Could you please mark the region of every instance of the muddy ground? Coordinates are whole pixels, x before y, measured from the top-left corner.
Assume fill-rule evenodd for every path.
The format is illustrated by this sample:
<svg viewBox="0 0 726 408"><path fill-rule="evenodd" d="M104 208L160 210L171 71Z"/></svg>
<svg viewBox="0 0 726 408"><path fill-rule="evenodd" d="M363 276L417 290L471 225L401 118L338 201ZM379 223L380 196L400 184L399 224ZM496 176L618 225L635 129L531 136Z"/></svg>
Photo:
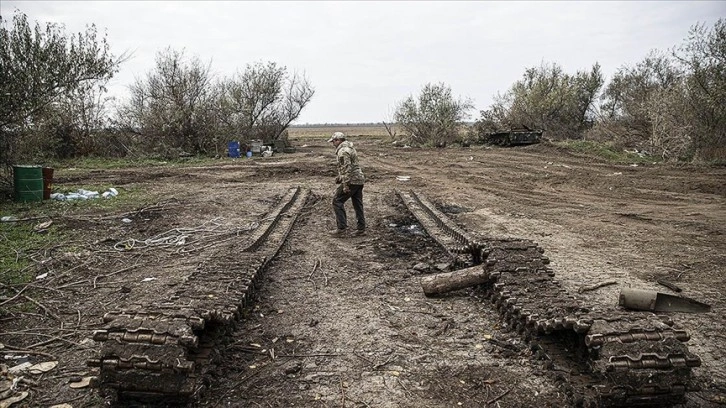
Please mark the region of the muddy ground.
<svg viewBox="0 0 726 408"><path fill-rule="evenodd" d="M66 402L74 407L104 406L105 402L92 387L70 388L79 380L98 373L85 362L98 354L100 345L90 339L104 313L140 302L165 301L196 268L247 234L276 200L293 185L312 189L312 198L279 254L266 271L249 310L230 335L193 406L272 407L523 407L568 406L565 398L516 334L503 325L489 303L483 302L472 288L435 298L424 297L419 278L446 268L451 259L422 232L395 194L396 189L420 191L466 230L493 237L531 238L546 250L558 279L570 290L612 280L618 283L586 293L591 302L617 304L620 289L630 287L672 292L655 281L665 279L684 289L681 294L712 305L713 312L702 314L672 314L672 319L691 333L689 348L703 360L694 373L704 392L690 394L687 407L708 407L726 404L726 333L724 329L726 244L726 168L667 164L612 164L543 144L516 148L393 148L382 138L353 138L368 181L363 192L369 234L362 237L332 237L327 234L334 226L330 203L334 186L334 150L321 139L299 140L297 153L247 159L221 159L215 165L86 171L56 168L55 190L62 191L64 184L110 184L123 192L141 188L156 199L150 205L116 213L65 212L49 204L55 227L83 232L71 242L38 253L37 274L49 273L8 304L24 301L0 319L2 353L9 366L28 358L30 362L59 361L58 366L43 374L26 374L18 388L30 394L15 406L49 406ZM245 266L231 263L223 273L234 273ZM396 176L411 176L409 181L399 181Z"/></svg>

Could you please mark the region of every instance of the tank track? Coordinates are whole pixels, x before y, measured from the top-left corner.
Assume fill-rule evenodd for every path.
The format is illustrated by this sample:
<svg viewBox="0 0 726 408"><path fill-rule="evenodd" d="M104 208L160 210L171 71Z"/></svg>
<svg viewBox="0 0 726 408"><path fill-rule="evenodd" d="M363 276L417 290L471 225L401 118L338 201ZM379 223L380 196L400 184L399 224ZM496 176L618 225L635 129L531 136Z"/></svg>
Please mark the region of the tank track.
<svg viewBox="0 0 726 408"><path fill-rule="evenodd" d="M489 280L478 288L486 299L490 300L508 326L519 333L529 344L534 356L540 359L574 406L664 407L685 402L686 392L696 390L691 384L691 368L700 366L701 360L689 351L685 343L689 340L689 334L652 313L624 311L616 306L588 306L585 300L568 292L556 279L542 248L532 241L524 239L481 239L459 227L421 194L398 191L398 195L409 210L433 239L452 254L471 253L471 261L489 271Z"/></svg>
<svg viewBox="0 0 726 408"><path fill-rule="evenodd" d="M202 388L202 380L212 363L219 343L241 317L264 269L277 254L287 238L309 195L309 191L298 187L290 190L273 206L243 243L232 243L218 251L192 273L171 298L161 301L157 299L122 310L111 311L103 316L105 326L93 333L93 340L102 343L99 357L87 361L88 366L99 368L99 374L94 384L102 394L116 401L155 401L157 405L162 403L177 404L188 400ZM230 265L240 265L239 269L230 269Z"/></svg>

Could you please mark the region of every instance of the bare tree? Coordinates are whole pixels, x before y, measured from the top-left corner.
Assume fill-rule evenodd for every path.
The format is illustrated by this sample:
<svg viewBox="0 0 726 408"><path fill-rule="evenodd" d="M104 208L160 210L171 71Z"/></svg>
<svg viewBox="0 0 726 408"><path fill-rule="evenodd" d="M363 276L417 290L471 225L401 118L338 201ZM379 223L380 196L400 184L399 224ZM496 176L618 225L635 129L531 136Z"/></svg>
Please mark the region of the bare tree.
<svg viewBox="0 0 726 408"><path fill-rule="evenodd" d="M396 141L397 132L394 124L387 124L384 120L382 123L386 131L393 141Z"/></svg>
<svg viewBox="0 0 726 408"><path fill-rule="evenodd" d="M278 66L275 62L262 63L258 62L247 66L244 72L223 81L223 93L220 99L220 117L224 119L225 135L250 139L261 139L268 143L280 138L293 121L297 119L314 95L314 89L305 77L296 73L288 74L286 67Z"/></svg>
<svg viewBox="0 0 726 408"><path fill-rule="evenodd" d="M17 159L16 155L25 143L24 139L32 134L31 130L46 120L48 111L64 97L68 97L82 85L90 82L107 80L117 72L119 64L124 60L124 56L117 58L110 53L105 37L99 38L95 25L88 26L85 31L68 36L58 24L49 23L43 29L37 22L33 28L24 13L16 12L11 25L0 17L0 164L8 164Z"/></svg>
<svg viewBox="0 0 726 408"><path fill-rule="evenodd" d="M103 136L110 123L109 117L108 106L112 98L106 95L105 81L88 81L81 84L46 107L41 115L35 115L33 130L37 139L36 143L46 147L46 152L53 152L56 157L65 158L83 156L94 154L102 156L109 155L111 147Z"/></svg>
<svg viewBox="0 0 726 408"><path fill-rule="evenodd" d="M429 83L424 86L417 98L410 96L397 104L394 115L395 121L410 135L412 142L443 147L459 138L459 130L464 120L468 118L468 111L474 107L470 99L454 99L450 87L442 83L434 84Z"/></svg>
<svg viewBox="0 0 726 408"><path fill-rule="evenodd" d="M666 55L657 51L651 51L643 60L631 67L627 66L621 67L615 74L603 93L601 109L605 120L618 121L628 129L635 143L645 141L650 137L652 129L652 121L649 114L649 100L676 85L681 81L681 72L671 59Z"/></svg>
<svg viewBox="0 0 726 408"><path fill-rule="evenodd" d="M726 20L721 18L710 29L701 24L697 24L691 28L687 39L674 53L675 58L681 63L686 73L684 94L690 109L686 110L695 126L693 137L693 153L702 159L711 160L717 159L726 160L726 90Z"/></svg>
<svg viewBox="0 0 726 408"><path fill-rule="evenodd" d="M599 93L604 81L599 64L595 63L589 71L579 71L574 75L567 74L558 64L543 64L538 67L526 69L521 79L515 82L505 94L495 96L494 103L488 109L481 111L481 117L475 124L475 129L481 132L488 132L517 127L524 127L545 129L556 138L581 138L584 131L592 125L594 102Z"/></svg>
<svg viewBox="0 0 726 408"><path fill-rule="evenodd" d="M162 146L162 153L172 155L181 151L197 154L215 151L218 143L216 139L217 119L217 88L212 80L210 64L205 65L197 58L186 58L183 51L176 51L169 48L157 55L156 68L143 79L138 79L130 87L131 97L127 104L120 109L120 118L125 127L133 129L143 136L150 146Z"/></svg>

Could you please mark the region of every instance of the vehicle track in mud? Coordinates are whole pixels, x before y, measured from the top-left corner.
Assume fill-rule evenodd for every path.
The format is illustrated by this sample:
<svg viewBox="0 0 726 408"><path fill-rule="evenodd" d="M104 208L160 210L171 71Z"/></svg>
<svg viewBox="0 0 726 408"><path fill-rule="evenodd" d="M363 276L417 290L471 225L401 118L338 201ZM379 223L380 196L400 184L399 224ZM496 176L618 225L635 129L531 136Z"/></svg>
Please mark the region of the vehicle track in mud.
<svg viewBox="0 0 726 408"><path fill-rule="evenodd" d="M260 220L248 236L217 249L213 256L197 268L168 299L150 299L140 304L106 313L103 318L107 326L94 332L93 340L103 343L99 357L88 361L89 366L99 368L99 376L94 383L113 403L128 404L130 399L153 400L163 402L187 399L197 393L218 349L225 339L224 335L240 317L256 287L260 285L261 275L284 243L310 193L295 187L286 193Z"/></svg>
<svg viewBox="0 0 726 408"><path fill-rule="evenodd" d="M670 314L674 322L692 335L687 347L703 361L693 372L705 391L688 397L686 407L714 407L726 399L724 308L722 265L726 263L726 202L722 185L726 169L714 167L610 164L543 146L509 149L393 149L378 139L355 140L369 182L363 193L370 229L367 237L335 239L324 234L334 227L329 201L334 185L333 150L321 140L293 154L258 160L220 161L220 165L175 168L107 170L87 175L56 168L56 175L76 183L94 178L144 190L157 197L157 205L127 214L94 214L56 219L57 224L89 231L88 238L55 251L64 256L50 265L53 290L24 292L41 302L65 324L64 340L34 349L54 355L62 369L31 390L29 406L46 406L71 400L73 406L95 407L101 403L94 389L68 389L68 379L93 374L84 364L100 351L101 343L91 342L92 332L102 327L102 314L140 301L171 296L196 269L218 256L210 236L192 236L183 255L173 251L136 249L118 253L112 247L125 239L151 237L174 228L197 227L216 218L220 230L243 236L251 232L250 224L273 205L290 187L299 185L312 190L312 205L304 210L277 258L269 265L265 277L235 331L219 347L194 406L376 406L387 407L492 406L568 406L566 395L515 330L511 330L481 292L461 290L433 300L423 297L418 278L452 262L452 256L421 232L394 190L403 188L422 192L461 229L501 239L529 239L543 247L563 288L572 293L589 284L614 279L619 283L581 296L590 304L617 305L617 290L630 286L664 291L654 280L665 277L682 287L686 295L711 304L715 312L696 315ZM29 331L53 334L59 322L34 309L15 320L2 322L9 333ZM21 334L4 334L0 341L20 348L49 339ZM216 266L238 267L234 255ZM409 182L396 181L395 175L412 175ZM120 223L122 217L133 219L131 224Z"/></svg>
<svg viewBox="0 0 726 408"><path fill-rule="evenodd" d="M421 273L410 268L416 264L440 265L452 263L452 258L427 237L393 191L377 190L365 192L369 230L366 237L332 238L324 233L332 227L328 200L320 200L301 220L279 257L272 264L255 306L235 334L236 342L223 352L230 356L220 365L210 388L198 401L203 406L252 406L258 404L277 407L304 406L439 407L443 405L484 406L504 393L526 405L557 405L565 400L542 374L539 364L524 357L528 352L516 335L498 332L498 319L493 311L485 311L464 292L437 300L422 297L416 276ZM224 400L209 400L206 395L224 395Z"/></svg>
<svg viewBox="0 0 726 408"><path fill-rule="evenodd" d="M569 398L569 405L590 407L607 406L642 406L661 407L684 403L686 391L695 391L690 369L701 365L700 359L688 351L684 343L691 339L686 331L671 326L651 313L622 312L613 307L600 309L598 305L590 305L563 289L548 266L550 260L542 254L545 250L529 240L477 238L458 227L442 213L424 196L411 192L398 192L399 196L429 234L441 245L456 254L469 252L474 265L480 265L490 278L480 287L497 309L508 326L521 334L540 358L547 360L547 367L558 372L556 378Z"/></svg>

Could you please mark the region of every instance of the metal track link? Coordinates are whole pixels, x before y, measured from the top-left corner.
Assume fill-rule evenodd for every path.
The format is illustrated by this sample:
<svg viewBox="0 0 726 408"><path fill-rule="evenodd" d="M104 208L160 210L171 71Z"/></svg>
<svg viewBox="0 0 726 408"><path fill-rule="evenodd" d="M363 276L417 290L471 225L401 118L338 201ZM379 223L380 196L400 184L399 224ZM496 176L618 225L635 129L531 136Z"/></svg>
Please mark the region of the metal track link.
<svg viewBox="0 0 726 408"><path fill-rule="evenodd" d="M448 252L455 257L458 254L467 254L471 255L473 264L477 264L481 263L482 255L482 244L477 241L474 237L459 227L431 204L428 199L413 192L406 192L398 191L397 193L407 208L417 219L426 232L440 245Z"/></svg>
<svg viewBox="0 0 726 408"><path fill-rule="evenodd" d="M242 244L232 243L218 251L192 273L181 288L163 302L150 301L130 309L112 311L104 315L105 326L93 334L94 340L103 343L98 357L87 361L88 366L99 368L99 375L94 385L114 400L137 399L166 403L185 401L201 388L200 381L210 367L215 348L240 318L260 280L261 274L283 245L308 198L309 192L298 187L290 190L268 211L258 226ZM242 267L230 269L233 264Z"/></svg>
<svg viewBox="0 0 726 408"><path fill-rule="evenodd" d="M700 359L689 351L685 344L689 339L688 333L650 313L626 312L616 306L600 307L589 307L581 296L571 294L557 281L543 250L535 242L523 239L475 239L442 213L426 198L414 192L397 192L405 205L433 239L451 253L461 253L460 248L471 248L480 252L480 263L491 279L478 289L494 306L508 325L530 343L536 357L542 359L575 405L595 406L633 406L662 407L682 403L689 388L692 367L700 366Z"/></svg>

